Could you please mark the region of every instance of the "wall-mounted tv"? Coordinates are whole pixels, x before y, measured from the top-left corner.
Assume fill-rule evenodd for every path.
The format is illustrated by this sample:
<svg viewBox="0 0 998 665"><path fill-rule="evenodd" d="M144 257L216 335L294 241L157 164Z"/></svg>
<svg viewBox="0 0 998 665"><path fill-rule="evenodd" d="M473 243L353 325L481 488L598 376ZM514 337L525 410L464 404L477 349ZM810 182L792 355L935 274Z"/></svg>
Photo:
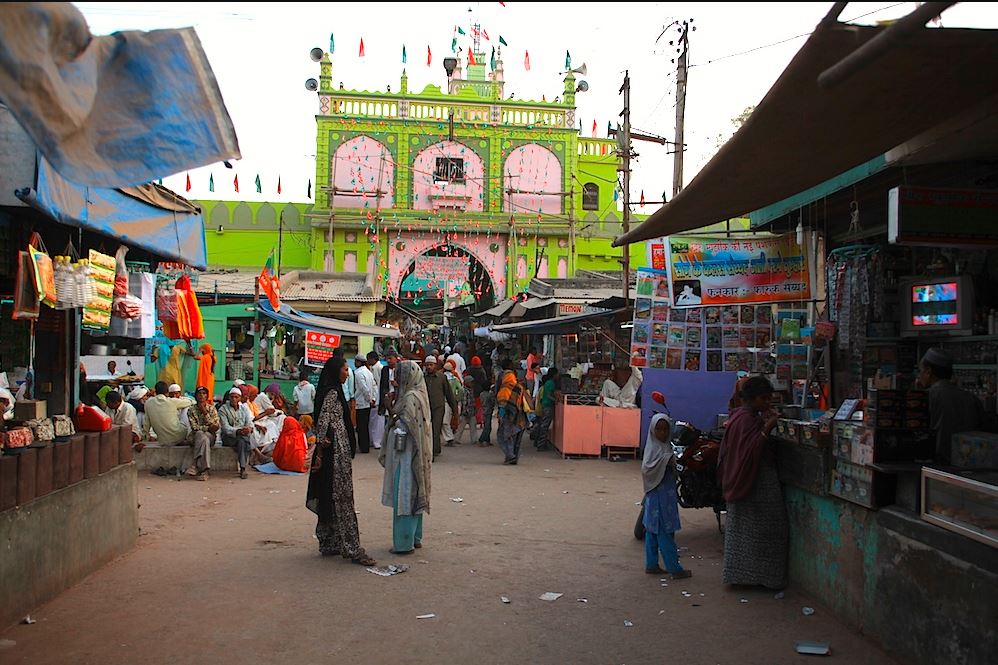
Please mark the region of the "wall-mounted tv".
<svg viewBox="0 0 998 665"><path fill-rule="evenodd" d="M902 336L912 336L936 334L953 335L969 335L973 334L974 302L973 283L968 275L961 276L910 278L899 279L899 294L902 317L900 328Z"/></svg>

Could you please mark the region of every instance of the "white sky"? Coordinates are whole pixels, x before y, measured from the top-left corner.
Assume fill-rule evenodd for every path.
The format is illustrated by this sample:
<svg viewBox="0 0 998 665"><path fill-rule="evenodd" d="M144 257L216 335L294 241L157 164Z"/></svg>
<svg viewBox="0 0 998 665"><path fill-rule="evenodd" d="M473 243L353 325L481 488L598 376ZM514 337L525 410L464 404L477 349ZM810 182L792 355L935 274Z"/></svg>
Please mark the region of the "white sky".
<svg viewBox="0 0 998 665"><path fill-rule="evenodd" d="M468 26L476 16L493 41L484 43L487 53L501 34L509 44L503 51L507 95L539 100L561 95L565 50L571 51L573 67L587 63L589 92L577 94L577 117L582 119L583 136L590 136L594 118L604 137L608 120L616 122L623 103L618 91L626 68L630 71L632 86L632 125L636 129L674 139L675 116L675 52L666 43L677 35L675 27L655 44L662 27L675 19L693 19L687 94L684 180L687 184L717 150L717 135L732 133L731 119L763 97L832 3L533 3L512 1L476 3L77 3L95 33L195 26L210 61L237 132L243 157L231 171L218 164L191 171L192 191L185 194L185 173L164 178L165 185L191 198L306 202L306 183L314 174L317 96L303 89L306 78L318 78L318 65L308 58L311 47L329 48L329 34L334 32L333 85L342 81L347 89L398 90L403 43L407 48L410 91L418 91L430 83L445 85L442 59L449 54L454 25ZM633 166L632 195L656 202L672 184L672 158L661 145L637 142L638 160ZM943 14L943 26L998 28L998 3L962 3ZM860 24L895 18L914 10L916 3L850 3L840 18L847 20L865 15ZM256 194L253 182L259 172L264 194ZM426 67L426 45L434 51L432 67ZM530 53L531 72L523 69L524 50ZM232 177L239 173L240 195L233 192ZM364 39L366 57L358 57L359 39ZM208 193L209 173L214 175L215 193ZM283 195L275 194L278 174L282 180ZM635 212L650 213L658 206L649 205Z"/></svg>

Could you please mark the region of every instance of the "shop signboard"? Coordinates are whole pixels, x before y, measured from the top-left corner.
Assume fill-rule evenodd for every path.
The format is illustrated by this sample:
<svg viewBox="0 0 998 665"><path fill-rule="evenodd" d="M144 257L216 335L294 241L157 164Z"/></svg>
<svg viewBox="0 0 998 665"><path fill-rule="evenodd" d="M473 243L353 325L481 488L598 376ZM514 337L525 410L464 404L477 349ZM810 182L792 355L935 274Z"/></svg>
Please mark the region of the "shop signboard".
<svg viewBox="0 0 998 665"><path fill-rule="evenodd" d="M332 356L333 352L340 344L341 339L340 335L332 334L319 331L306 330L305 343L305 363L310 366L317 367L323 366L328 359Z"/></svg>
<svg viewBox="0 0 998 665"><path fill-rule="evenodd" d="M587 303L558 303L558 316L576 315L580 314L595 313L609 311L605 308L595 307Z"/></svg>
<svg viewBox="0 0 998 665"><path fill-rule="evenodd" d="M998 246L998 225L995 218L998 213L998 192L983 190L967 190L901 186L888 191L888 239L891 244L933 246Z"/></svg>
<svg viewBox="0 0 998 665"><path fill-rule="evenodd" d="M468 278L468 259L464 257L432 256L422 255L417 257L415 261L414 274L417 279L428 280L465 282Z"/></svg>
<svg viewBox="0 0 998 665"><path fill-rule="evenodd" d="M680 308L802 301L810 299L811 291L808 262L803 250L797 243L793 234L778 237L756 238L737 238L698 236L671 236L667 239L669 274L669 286L673 307Z"/></svg>

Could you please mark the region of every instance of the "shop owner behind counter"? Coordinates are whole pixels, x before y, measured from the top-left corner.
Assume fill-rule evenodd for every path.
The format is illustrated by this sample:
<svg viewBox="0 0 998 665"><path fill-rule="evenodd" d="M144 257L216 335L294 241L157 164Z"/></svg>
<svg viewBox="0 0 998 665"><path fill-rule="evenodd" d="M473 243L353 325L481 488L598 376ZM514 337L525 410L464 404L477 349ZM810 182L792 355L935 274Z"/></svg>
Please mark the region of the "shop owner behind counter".
<svg viewBox="0 0 998 665"><path fill-rule="evenodd" d="M951 464L951 439L954 434L971 431L980 431L984 417L981 402L971 393L960 388L951 381L953 373L953 359L950 354L940 348L930 348L923 357L919 365L918 385L928 389L929 397L930 427L936 435L936 462L942 464Z"/></svg>

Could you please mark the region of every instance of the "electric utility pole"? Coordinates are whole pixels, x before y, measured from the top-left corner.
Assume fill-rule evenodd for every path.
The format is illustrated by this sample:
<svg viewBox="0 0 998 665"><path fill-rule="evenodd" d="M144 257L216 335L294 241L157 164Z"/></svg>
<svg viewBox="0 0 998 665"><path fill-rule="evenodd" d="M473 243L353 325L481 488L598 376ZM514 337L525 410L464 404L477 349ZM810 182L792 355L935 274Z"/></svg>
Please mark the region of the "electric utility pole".
<svg viewBox="0 0 998 665"><path fill-rule="evenodd" d="M618 137L618 149L622 153L623 189L624 204L623 209L623 233L625 234L629 231L630 213L630 179L631 139L630 134L631 130L630 121L630 84L629 71L625 71L625 77L619 93L623 93L624 105L622 113L623 119L622 137ZM622 249L623 257L623 294L625 305L629 302L629 274L630 270L629 251L630 245L624 245Z"/></svg>
<svg viewBox="0 0 998 665"><path fill-rule="evenodd" d="M677 68L676 87L676 118L673 191L673 198L683 189L684 127L684 121L688 66L689 32L696 29L692 24L693 18L675 23L679 26L680 32L677 52L679 53Z"/></svg>

